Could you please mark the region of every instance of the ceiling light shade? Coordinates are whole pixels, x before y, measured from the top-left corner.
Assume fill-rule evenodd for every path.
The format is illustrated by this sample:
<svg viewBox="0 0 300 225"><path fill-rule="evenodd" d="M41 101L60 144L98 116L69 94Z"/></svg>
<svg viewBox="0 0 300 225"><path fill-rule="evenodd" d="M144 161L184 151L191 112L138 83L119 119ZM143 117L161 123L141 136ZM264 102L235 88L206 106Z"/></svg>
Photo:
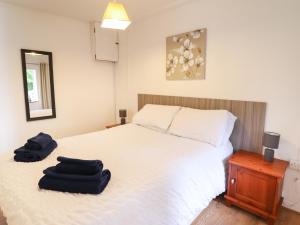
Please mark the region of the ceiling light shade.
<svg viewBox="0 0 300 225"><path fill-rule="evenodd" d="M114 2L110 2L107 7L104 14L102 21L101 27L103 28L107 28L124 30L129 26L131 22L128 16L124 7L121 3Z"/></svg>

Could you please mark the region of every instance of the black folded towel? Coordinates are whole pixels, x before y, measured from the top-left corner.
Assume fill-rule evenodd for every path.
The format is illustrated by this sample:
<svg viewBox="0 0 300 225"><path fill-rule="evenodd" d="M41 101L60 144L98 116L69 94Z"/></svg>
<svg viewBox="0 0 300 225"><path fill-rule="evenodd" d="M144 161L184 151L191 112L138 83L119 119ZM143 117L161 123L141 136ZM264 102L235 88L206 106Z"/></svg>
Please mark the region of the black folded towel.
<svg viewBox="0 0 300 225"><path fill-rule="evenodd" d="M15 154L14 159L15 161L20 162L33 162L40 161L47 157L57 146L56 140L55 142L53 139L51 143L50 143L45 147L40 150L31 150L27 149L24 147L22 147L14 151Z"/></svg>
<svg viewBox="0 0 300 225"><path fill-rule="evenodd" d="M61 173L57 171L55 166L51 167L50 167L43 171L43 173L49 177L54 178L69 180L86 181L99 181L101 180L101 176L102 170L92 175L85 175L71 174Z"/></svg>
<svg viewBox="0 0 300 225"><path fill-rule="evenodd" d="M70 158L61 156L60 156L56 159L60 162L65 163L75 164L77 165L90 166L97 166L103 163L99 160L86 160Z"/></svg>
<svg viewBox="0 0 300 225"><path fill-rule="evenodd" d="M25 144L25 148L31 150L40 150L46 148L53 140L51 136L45 133L40 132L38 135L27 140L27 143Z"/></svg>
<svg viewBox="0 0 300 225"><path fill-rule="evenodd" d="M61 162L60 163L56 165L56 172L70 174L88 175L92 175L102 171L103 167L103 163L99 160L85 160L69 158L61 156L60 156L56 159Z"/></svg>
<svg viewBox="0 0 300 225"><path fill-rule="evenodd" d="M69 163L62 163L62 162L56 165L56 172L61 173L69 174L88 175L92 175L102 171L103 167L103 165L101 161L99 161L99 164L95 166L87 166L75 164Z"/></svg>
<svg viewBox="0 0 300 225"><path fill-rule="evenodd" d="M103 170L100 177L100 181L84 181L80 180L68 179L55 178L48 175L43 176L40 180L39 183L39 187L42 189L64 192L76 193L89 194L99 194L104 190L108 183L111 177L111 174L109 170Z"/></svg>

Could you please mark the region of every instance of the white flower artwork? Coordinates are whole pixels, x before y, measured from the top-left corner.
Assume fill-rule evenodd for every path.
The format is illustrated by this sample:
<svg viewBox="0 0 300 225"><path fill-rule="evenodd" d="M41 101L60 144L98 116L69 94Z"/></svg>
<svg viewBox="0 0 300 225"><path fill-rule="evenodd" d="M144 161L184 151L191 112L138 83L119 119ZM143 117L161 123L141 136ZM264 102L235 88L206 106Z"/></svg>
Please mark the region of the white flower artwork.
<svg viewBox="0 0 300 225"><path fill-rule="evenodd" d="M170 52L170 54L168 54L167 63L167 77L169 77L176 72L175 71L175 70L178 63L178 58L177 56L173 56Z"/></svg>
<svg viewBox="0 0 300 225"><path fill-rule="evenodd" d="M194 58L192 51L186 50L185 50L181 56L180 55L179 62L182 66L182 70L183 72L187 72L190 68L191 67L193 67L194 63L194 61L193 56Z"/></svg>
<svg viewBox="0 0 300 225"><path fill-rule="evenodd" d="M198 30L196 31L191 32L191 36L195 39L196 39L200 38L201 34L201 31Z"/></svg>
<svg viewBox="0 0 300 225"><path fill-rule="evenodd" d="M200 66L204 64L204 58L199 56L196 58L195 57L195 62L196 66L200 67Z"/></svg>
<svg viewBox="0 0 300 225"><path fill-rule="evenodd" d="M166 75L167 80L194 80L205 79L205 67L206 41L206 28L185 33L173 36L167 38Z"/></svg>

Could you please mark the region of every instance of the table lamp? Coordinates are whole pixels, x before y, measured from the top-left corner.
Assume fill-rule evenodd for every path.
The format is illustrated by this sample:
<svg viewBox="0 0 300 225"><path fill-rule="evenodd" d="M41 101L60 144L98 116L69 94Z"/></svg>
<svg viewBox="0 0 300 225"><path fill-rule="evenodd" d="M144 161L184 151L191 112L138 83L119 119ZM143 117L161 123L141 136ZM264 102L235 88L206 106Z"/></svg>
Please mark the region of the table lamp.
<svg viewBox="0 0 300 225"><path fill-rule="evenodd" d="M119 116L121 119L121 123L122 125L126 123L127 112L126 109L120 109L119 112Z"/></svg>
<svg viewBox="0 0 300 225"><path fill-rule="evenodd" d="M265 132L264 135L263 140L263 144L266 148L264 152L264 160L267 161L272 162L274 159L274 149L278 149L280 137L280 134L272 132Z"/></svg>

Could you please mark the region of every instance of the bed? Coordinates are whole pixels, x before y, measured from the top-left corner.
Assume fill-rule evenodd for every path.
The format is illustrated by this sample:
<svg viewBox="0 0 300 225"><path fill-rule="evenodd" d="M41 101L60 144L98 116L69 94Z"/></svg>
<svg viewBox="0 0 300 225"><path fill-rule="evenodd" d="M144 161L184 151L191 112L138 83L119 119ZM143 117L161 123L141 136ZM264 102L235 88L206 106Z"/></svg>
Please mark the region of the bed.
<svg viewBox="0 0 300 225"><path fill-rule="evenodd" d="M125 224L138 225L142 224L171 225L189 225L203 209L207 207L212 199L225 191L225 173L226 159L231 155L235 145L239 143L243 145L256 143L253 138L249 141L228 142L221 146L215 147L209 144L161 132L135 124L128 124L111 129L57 140L59 147L46 159L40 162L27 164L21 163L16 164L12 159L12 153L10 152L0 157L0 207L7 220L8 225L56 225L60 224L71 225L100 225L104 224L115 225ZM43 169L56 164L56 158L61 155L77 158L88 159L99 158L104 162L104 166L112 171L112 178L106 190L101 195L85 195L39 190L37 184L42 175ZM246 115L251 115L253 121L250 127L243 122L250 116L240 117L235 129L242 127L236 135L251 130L257 132L250 137L256 137L256 133L262 130L263 126L258 124L264 119L261 108L250 107L251 113L245 111ZM139 95L139 108L148 103L163 104L175 104L173 100L165 102L162 96ZM259 147L260 142L258 140L255 150ZM177 101L178 105L184 104Z"/></svg>

